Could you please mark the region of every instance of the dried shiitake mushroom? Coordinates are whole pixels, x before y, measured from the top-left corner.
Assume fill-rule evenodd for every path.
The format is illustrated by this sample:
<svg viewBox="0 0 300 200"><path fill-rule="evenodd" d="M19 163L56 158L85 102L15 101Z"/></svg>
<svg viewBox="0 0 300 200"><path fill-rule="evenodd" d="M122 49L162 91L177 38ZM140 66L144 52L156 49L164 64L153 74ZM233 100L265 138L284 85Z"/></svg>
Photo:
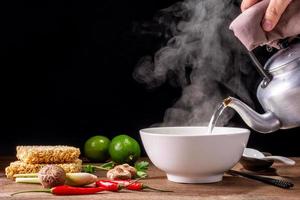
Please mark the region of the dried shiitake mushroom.
<svg viewBox="0 0 300 200"><path fill-rule="evenodd" d="M127 164L121 164L123 165L118 165L116 166L112 169L107 172L107 177L110 179L129 179L133 178L136 174L137 172L135 168Z"/></svg>
<svg viewBox="0 0 300 200"><path fill-rule="evenodd" d="M124 169L118 166L116 166L116 167L112 169L107 172L107 176L108 178L113 180L114 179L131 179L131 177L132 177L130 172L128 170L124 170Z"/></svg>
<svg viewBox="0 0 300 200"><path fill-rule="evenodd" d="M56 165L46 165L39 171L38 176L38 177L40 181L44 188L51 188L57 186L65 184L66 174L64 170L64 169Z"/></svg>
<svg viewBox="0 0 300 200"><path fill-rule="evenodd" d="M137 172L137 170L133 167L128 164L122 164L124 165L120 165L116 166L119 167L123 169L124 170L126 170L130 172L131 173L131 177L135 177Z"/></svg>

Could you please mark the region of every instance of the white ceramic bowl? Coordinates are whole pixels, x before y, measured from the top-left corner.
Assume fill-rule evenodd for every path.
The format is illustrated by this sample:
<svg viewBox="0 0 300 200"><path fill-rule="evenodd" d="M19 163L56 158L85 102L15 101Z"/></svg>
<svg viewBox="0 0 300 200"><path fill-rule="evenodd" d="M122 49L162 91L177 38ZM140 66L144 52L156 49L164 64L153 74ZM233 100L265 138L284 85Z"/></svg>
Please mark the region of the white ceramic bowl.
<svg viewBox="0 0 300 200"><path fill-rule="evenodd" d="M224 172L230 169L238 162L241 157L248 140L250 132L248 129L239 128L219 127L215 127L213 134L208 134L207 127L158 127L156 128L148 128L140 130L140 133L143 144L147 154L155 166L166 172L168 180L175 182L188 183L208 183L221 181L223 176Z"/></svg>

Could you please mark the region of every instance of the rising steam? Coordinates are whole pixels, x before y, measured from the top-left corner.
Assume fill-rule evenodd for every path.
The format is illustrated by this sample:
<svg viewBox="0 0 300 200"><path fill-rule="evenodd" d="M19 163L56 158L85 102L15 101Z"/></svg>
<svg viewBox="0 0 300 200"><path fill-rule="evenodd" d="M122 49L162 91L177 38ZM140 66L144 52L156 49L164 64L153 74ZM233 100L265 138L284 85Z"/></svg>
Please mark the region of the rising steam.
<svg viewBox="0 0 300 200"><path fill-rule="evenodd" d="M207 125L216 105L229 95L234 95L239 97L248 103L251 103L249 95L242 79L254 69L246 62L248 58L243 47L228 28L231 21L240 13L239 2L231 0L185 0L185 1L177 3L161 11L157 18L157 22L167 27L168 32L171 36L165 47L161 48L153 57L147 56L141 59L136 68L133 74L135 79L140 82L146 84L150 87L156 87L164 83L170 78L169 73L175 74L176 76L171 76L182 89L182 96L174 105L165 112L163 126L202 125ZM226 125L234 113L226 111L222 117L219 125Z"/></svg>

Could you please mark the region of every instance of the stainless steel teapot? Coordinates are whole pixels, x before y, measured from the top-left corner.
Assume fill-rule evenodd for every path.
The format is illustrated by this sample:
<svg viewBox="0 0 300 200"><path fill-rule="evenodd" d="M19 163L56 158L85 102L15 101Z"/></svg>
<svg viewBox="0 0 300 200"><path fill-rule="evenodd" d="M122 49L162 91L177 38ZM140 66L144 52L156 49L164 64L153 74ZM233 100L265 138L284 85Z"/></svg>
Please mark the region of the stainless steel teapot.
<svg viewBox="0 0 300 200"><path fill-rule="evenodd" d="M263 115L256 112L244 103L237 99L232 97L230 97L224 100L224 105L234 109L240 115L247 125L258 132L265 133L273 132L279 129L288 129L300 126L300 43L290 45L286 48L280 50L267 61L264 67L261 66L256 58L253 54L250 54L264 78L258 87L257 92L257 97L265 112Z"/></svg>

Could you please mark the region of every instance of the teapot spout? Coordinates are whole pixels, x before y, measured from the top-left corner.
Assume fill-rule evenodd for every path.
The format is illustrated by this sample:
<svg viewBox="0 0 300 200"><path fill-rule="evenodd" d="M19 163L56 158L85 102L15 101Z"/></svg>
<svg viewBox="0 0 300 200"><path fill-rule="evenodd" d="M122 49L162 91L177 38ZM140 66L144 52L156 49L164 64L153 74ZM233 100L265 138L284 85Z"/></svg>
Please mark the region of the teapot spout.
<svg viewBox="0 0 300 200"><path fill-rule="evenodd" d="M280 129L281 125L279 120L278 119L272 112L268 111L266 113L262 114L257 113L257 112L252 109L247 105L241 101L237 99L232 97L227 97L223 102L224 105L233 109L237 112L248 126L258 132L264 133L268 133L273 132L279 129Z"/></svg>

